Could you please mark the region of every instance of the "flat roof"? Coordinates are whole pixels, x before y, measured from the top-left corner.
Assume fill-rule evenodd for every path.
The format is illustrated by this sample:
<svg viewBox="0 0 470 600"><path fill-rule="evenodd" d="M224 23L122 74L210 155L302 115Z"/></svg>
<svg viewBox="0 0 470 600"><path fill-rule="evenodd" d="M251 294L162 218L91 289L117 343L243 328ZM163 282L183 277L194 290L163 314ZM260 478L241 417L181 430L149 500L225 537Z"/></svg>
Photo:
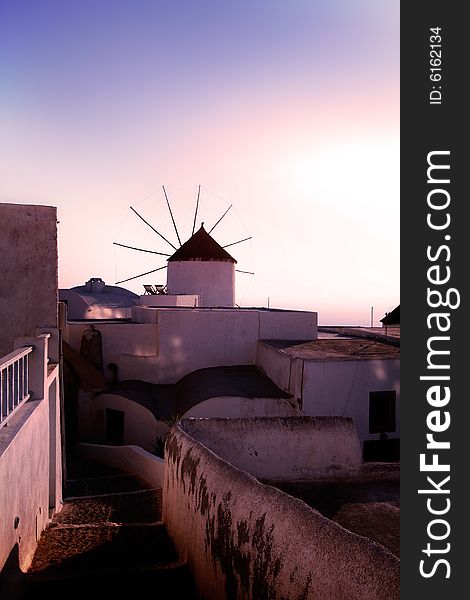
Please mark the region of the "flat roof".
<svg viewBox="0 0 470 600"><path fill-rule="evenodd" d="M393 325L381 327L337 326L322 326L318 325L318 331L321 332L336 335L350 337L357 337L373 339L399 345L400 335L400 325Z"/></svg>
<svg viewBox="0 0 470 600"><path fill-rule="evenodd" d="M310 311L295 309L282 309L259 307L203 307L181 306L157 306L153 307L147 306L135 305L132 307L124 307L127 308L139 308L151 311L164 311L169 312L174 311L185 312L183 311L202 312L229 312L240 313L244 311L279 313L291 313L316 314L314 311ZM95 317L91 318L68 318L68 323L115 323L142 324L137 320L133 320L129 317L115 318L100 318Z"/></svg>
<svg viewBox="0 0 470 600"><path fill-rule="evenodd" d="M338 338L320 339L309 341L263 340L260 342L282 353L294 358L299 358L311 361L334 361L357 360L365 360L399 358L400 354L400 348L396 346L385 343L379 341L359 338L350 339L336 337Z"/></svg>
<svg viewBox="0 0 470 600"><path fill-rule="evenodd" d="M219 306L221 307L183 306L149 306L137 305L138 308L142 308L148 310L168 310L191 311L195 312L198 311L230 311L235 312L248 311L252 311L276 313L293 313L316 314L316 311L312 311L300 309L278 308L273 308L250 306L239 306L227 307Z"/></svg>

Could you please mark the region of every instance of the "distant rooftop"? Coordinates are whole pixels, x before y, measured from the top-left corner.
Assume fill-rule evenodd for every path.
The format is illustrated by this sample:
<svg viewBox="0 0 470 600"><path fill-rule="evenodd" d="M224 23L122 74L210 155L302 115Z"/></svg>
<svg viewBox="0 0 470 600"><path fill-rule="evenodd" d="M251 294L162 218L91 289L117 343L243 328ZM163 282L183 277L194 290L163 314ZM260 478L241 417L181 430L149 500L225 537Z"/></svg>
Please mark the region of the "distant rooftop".
<svg viewBox="0 0 470 600"><path fill-rule="evenodd" d="M206 232L202 224L200 229L175 252L167 261L208 261L231 262L236 263L236 260Z"/></svg>
<svg viewBox="0 0 470 600"><path fill-rule="evenodd" d="M68 299L71 291L80 296L85 303L90 306L95 305L99 305L107 307L128 307L139 304L139 296L131 291L121 287L107 284L99 277L92 277L83 285L75 286L68 289L62 287L59 291L60 300Z"/></svg>
<svg viewBox="0 0 470 600"><path fill-rule="evenodd" d="M130 317L131 307L138 305L139 301L139 296L124 288L113 285L107 285L100 277L92 277L83 285L76 286L68 289L63 288L59 289L59 301L67 304L67 321L84 320L89 321L93 319L98 320L105 318L114 320Z"/></svg>
<svg viewBox="0 0 470 600"><path fill-rule="evenodd" d="M319 333L326 334L331 334L336 337L358 338L371 339L399 346L400 344L400 325L380 327L365 327L343 326L319 326L318 329Z"/></svg>
<svg viewBox="0 0 470 600"><path fill-rule="evenodd" d="M311 361L325 361L366 360L392 358L399 358L400 354L400 347L377 341L365 339L351 339L339 338L319 339L311 341L264 340L261 342L294 358L299 358Z"/></svg>
<svg viewBox="0 0 470 600"><path fill-rule="evenodd" d="M380 321L382 322L384 326L387 325L399 325L400 323L400 305L397 306L397 307L390 312L385 315Z"/></svg>

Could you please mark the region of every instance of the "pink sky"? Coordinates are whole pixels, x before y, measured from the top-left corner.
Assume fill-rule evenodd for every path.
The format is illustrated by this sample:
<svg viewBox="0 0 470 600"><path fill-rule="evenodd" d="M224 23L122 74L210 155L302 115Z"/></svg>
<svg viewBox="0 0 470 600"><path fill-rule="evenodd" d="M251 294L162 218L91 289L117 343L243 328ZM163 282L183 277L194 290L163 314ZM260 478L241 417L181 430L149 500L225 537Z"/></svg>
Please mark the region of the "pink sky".
<svg viewBox="0 0 470 600"><path fill-rule="evenodd" d="M168 237L175 238L160 186L165 184L185 239L190 233L198 183L202 185L200 220L213 224L231 203L235 205L213 235L224 244L251 235L254 240L231 249L239 268L256 272L254 276L237 274L237 302L242 305L265 305L269 296L271 307L318 309L320 324L369 324L372 305L377 319L399 303L399 41L398 2L377 3L370 0L281 3L275 0L258 3L234 2L224 11L213 2L201 2L199 13L191 13L190 3L116 1L110 14L104 0L89 19L97 4L86 1L74 7L51 0L38 5L4 1L0 16L0 80L4 100L0 113L0 201L58 205L60 286L79 285L91 276L101 276L108 284L165 263L149 255L115 248L114 240L166 252L165 244L130 212L131 204ZM164 272L128 283L128 288L140 293L143 283L163 283Z"/></svg>

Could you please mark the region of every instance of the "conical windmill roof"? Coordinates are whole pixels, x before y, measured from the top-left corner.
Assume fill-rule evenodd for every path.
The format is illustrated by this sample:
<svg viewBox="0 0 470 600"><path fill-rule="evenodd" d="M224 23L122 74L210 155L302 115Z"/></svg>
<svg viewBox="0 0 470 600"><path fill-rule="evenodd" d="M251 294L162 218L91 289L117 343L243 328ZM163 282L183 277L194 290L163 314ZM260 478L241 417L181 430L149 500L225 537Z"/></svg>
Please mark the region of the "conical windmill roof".
<svg viewBox="0 0 470 600"><path fill-rule="evenodd" d="M237 261L209 235L201 224L201 228L174 253L167 261L208 261L231 262L236 263Z"/></svg>

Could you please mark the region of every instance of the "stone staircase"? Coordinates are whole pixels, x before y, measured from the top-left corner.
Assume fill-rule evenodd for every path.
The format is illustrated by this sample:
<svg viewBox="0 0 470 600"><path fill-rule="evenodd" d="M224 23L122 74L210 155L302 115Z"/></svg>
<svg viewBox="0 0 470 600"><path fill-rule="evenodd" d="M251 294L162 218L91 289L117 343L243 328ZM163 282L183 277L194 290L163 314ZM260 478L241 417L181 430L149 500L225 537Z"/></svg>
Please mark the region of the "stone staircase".
<svg viewBox="0 0 470 600"><path fill-rule="evenodd" d="M22 598L40 597L88 600L98 598L105 600L118 598L149 597L157 599L192 599L197 597L188 567L178 559L174 546L161 520L161 490L151 489L143 480L95 463L76 463L69 472L63 509L55 516L51 525L42 535L28 573L23 577Z"/></svg>

